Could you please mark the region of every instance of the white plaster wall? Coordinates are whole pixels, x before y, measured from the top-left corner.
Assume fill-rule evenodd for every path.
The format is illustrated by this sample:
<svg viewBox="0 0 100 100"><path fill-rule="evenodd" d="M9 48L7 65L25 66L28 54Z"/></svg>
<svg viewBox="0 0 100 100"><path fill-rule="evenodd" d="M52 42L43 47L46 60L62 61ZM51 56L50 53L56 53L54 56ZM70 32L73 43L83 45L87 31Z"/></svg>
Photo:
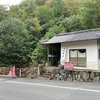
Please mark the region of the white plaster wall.
<svg viewBox="0 0 100 100"><path fill-rule="evenodd" d="M89 69L98 70L99 69L98 64L98 53L97 40L92 40L88 41L83 41L75 42L65 43L61 43L61 57L62 55L62 51L65 46L66 48L66 52L65 61L62 61L62 59L60 59L62 66L66 60L68 63L69 59L69 50L72 49L86 49L86 60L87 64L86 62L86 67L74 67L79 69L80 68L84 69L82 68Z"/></svg>

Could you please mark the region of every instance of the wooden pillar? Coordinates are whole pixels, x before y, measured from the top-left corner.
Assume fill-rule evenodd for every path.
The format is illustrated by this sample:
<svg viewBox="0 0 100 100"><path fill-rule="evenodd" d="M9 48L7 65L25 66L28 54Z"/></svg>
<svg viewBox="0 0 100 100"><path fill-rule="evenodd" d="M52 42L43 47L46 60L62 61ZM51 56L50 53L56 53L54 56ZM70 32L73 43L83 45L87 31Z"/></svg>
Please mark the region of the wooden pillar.
<svg viewBox="0 0 100 100"><path fill-rule="evenodd" d="M47 62L49 65L49 44L47 47Z"/></svg>

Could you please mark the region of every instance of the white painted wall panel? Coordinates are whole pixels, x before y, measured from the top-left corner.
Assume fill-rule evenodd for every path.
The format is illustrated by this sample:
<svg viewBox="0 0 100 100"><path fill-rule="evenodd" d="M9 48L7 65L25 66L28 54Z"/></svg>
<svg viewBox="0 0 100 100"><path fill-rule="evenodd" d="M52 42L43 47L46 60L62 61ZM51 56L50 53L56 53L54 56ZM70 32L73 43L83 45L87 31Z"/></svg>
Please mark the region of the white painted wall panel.
<svg viewBox="0 0 100 100"><path fill-rule="evenodd" d="M62 55L62 48L64 48L65 46L66 50L65 61L61 61L63 60L62 59L60 60L62 65L63 65L66 60L67 61L69 61L69 50L72 49L86 49L86 63L87 61L86 67L77 67L80 68L84 68L98 70L99 66L98 68L98 51L97 44L97 40L92 40L88 41L84 41L76 42L65 43L61 43L61 57Z"/></svg>

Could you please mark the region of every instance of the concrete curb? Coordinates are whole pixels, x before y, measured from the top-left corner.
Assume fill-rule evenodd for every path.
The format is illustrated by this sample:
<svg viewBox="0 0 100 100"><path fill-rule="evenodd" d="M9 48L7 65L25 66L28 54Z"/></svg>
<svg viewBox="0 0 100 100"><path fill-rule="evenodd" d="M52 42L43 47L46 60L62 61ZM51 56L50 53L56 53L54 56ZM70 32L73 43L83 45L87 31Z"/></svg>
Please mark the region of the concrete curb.
<svg viewBox="0 0 100 100"><path fill-rule="evenodd" d="M13 76L7 75L0 75L0 78L17 78L17 76Z"/></svg>

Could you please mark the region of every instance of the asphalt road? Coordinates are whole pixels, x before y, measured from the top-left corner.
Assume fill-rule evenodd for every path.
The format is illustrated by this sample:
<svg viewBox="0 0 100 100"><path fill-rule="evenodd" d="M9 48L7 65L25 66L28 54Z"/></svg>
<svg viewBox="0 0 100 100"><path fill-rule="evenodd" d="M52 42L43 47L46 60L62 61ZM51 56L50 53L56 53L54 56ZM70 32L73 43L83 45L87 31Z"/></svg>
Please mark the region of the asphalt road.
<svg viewBox="0 0 100 100"><path fill-rule="evenodd" d="M58 81L37 79L1 79L0 77L0 100L99 100L100 98L100 83L83 82L79 82L65 81Z"/></svg>

